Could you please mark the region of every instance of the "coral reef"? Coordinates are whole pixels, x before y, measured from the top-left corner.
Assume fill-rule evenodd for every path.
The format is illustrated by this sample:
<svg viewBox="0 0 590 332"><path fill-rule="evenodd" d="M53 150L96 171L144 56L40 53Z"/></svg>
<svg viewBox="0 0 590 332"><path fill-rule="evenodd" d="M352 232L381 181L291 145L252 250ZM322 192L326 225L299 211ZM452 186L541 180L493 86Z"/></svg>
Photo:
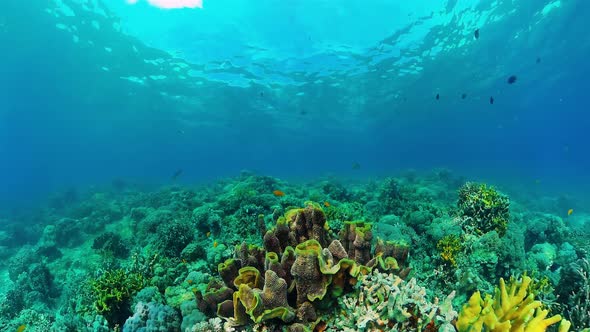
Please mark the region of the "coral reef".
<svg viewBox="0 0 590 332"><path fill-rule="evenodd" d="M400 271L395 258L386 254L397 255L402 259L407 259L409 246L403 243L379 242L379 250L372 259L371 254L371 224L363 222L347 222L345 227L340 233L340 240L335 239L329 240L324 212L317 204L309 203L306 208L288 210L284 216L278 219L274 228L266 232L264 239L266 250L262 251L255 246L243 245L236 247L236 257L227 260L218 266L219 274L225 285L210 286L204 294L196 294L199 305L207 304L202 310L210 315L214 312L229 319L234 325L243 325L249 322L259 323L273 319L279 319L285 323L313 323L318 317L319 303L331 300L350 290L359 276L369 273L373 267L385 271ZM221 293L225 294L220 297L216 295ZM290 296L295 301L289 302ZM233 293L232 299L228 298Z"/></svg>
<svg viewBox="0 0 590 332"><path fill-rule="evenodd" d="M32 330L80 331L151 330L212 331L332 331L340 329L454 331L455 309L468 302L459 320L470 329L500 319L499 329L506 327L504 318L495 314L503 307L502 287L508 296L521 294L521 288L510 283L495 289L499 278L526 272L530 279L527 294L515 311L534 307L524 322L542 331L558 313L569 320L576 331L588 327L588 268L586 251L588 235L581 204L576 205L577 224L532 206L542 206L536 200L509 199L485 184L467 183L445 171L424 175L409 172L400 177L352 184L329 179L300 186L248 173L194 190L171 185L152 192L119 183L116 188L78 190L74 197L58 199L53 206L35 213L43 223L30 226L19 218L0 222L0 330L12 330L24 323ZM471 297L476 290L493 295ZM512 328L520 323L511 319Z"/></svg>

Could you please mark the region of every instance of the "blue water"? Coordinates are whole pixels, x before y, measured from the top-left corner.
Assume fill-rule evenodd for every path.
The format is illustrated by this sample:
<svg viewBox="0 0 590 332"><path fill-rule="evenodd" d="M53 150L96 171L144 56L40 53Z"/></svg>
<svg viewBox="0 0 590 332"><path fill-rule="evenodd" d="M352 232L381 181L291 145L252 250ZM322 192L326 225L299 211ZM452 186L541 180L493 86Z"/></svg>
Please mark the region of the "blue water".
<svg viewBox="0 0 590 332"><path fill-rule="evenodd" d="M183 169L182 181L189 183L208 181L247 169L288 179L324 176L365 177L392 174L405 169L427 170L446 167L461 175L525 187L540 183L548 192L575 194L590 192L589 106L590 42L587 27L590 3L582 0L457 1L396 1L374 0L353 3L330 1L204 0L202 9L161 10L142 2L132 6L122 1L39 1L3 0L0 4L0 205L9 206L26 205L62 188L107 183L116 178L164 184L177 169ZM519 77L514 85L506 84L510 74ZM350 167L355 161L361 165L360 171ZM474 39L474 30L480 29L480 39Z"/></svg>

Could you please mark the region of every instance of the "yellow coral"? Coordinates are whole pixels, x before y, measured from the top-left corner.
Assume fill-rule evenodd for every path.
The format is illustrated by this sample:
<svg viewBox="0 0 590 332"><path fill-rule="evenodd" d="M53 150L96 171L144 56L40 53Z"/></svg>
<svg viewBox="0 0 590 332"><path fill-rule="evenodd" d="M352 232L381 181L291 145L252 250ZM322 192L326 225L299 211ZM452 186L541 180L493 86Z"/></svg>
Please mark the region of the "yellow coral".
<svg viewBox="0 0 590 332"><path fill-rule="evenodd" d="M448 235L439 240L437 244L437 248L440 252L441 257L444 261L449 262L453 266L457 265L456 261L456 257L463 249L460 238L455 235Z"/></svg>
<svg viewBox="0 0 590 332"><path fill-rule="evenodd" d="M487 294L483 300L479 292L475 292L464 306L455 325L459 332L501 331L506 332L541 332L546 331L547 327L560 321L559 332L569 331L570 322L557 315L547 318L548 310L541 309L542 303L534 300L534 294L527 294L528 287L531 282L531 277L523 276L521 281L511 280L507 288L504 280L500 278L500 284L493 297Z"/></svg>

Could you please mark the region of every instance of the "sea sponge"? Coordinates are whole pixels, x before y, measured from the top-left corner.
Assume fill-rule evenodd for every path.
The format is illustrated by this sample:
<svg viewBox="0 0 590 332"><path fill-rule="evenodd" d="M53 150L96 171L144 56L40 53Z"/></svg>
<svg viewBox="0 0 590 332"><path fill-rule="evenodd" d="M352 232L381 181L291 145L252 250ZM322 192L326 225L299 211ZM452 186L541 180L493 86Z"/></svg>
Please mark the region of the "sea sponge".
<svg viewBox="0 0 590 332"><path fill-rule="evenodd" d="M239 274L240 262L234 259L228 259L224 262L218 264L218 272L220 276L224 282L227 287L234 287L234 281Z"/></svg>
<svg viewBox="0 0 590 332"><path fill-rule="evenodd" d="M281 263L282 269L286 272L284 277L280 276L287 282L290 290L292 285L293 279L291 274L291 270L294 263L296 259L296 255L295 250L293 247L289 246L287 247L286 247L281 257Z"/></svg>
<svg viewBox="0 0 590 332"><path fill-rule="evenodd" d="M365 264L371 259L370 255L371 247L372 233L371 229L373 224L361 221L354 221L352 222L345 222L344 227L340 233L341 243L346 250L350 258L355 260L358 264Z"/></svg>
<svg viewBox="0 0 590 332"><path fill-rule="evenodd" d="M391 257L395 258L396 262L400 267L405 266L406 261L409 255L410 245L405 240L387 241L378 238L375 247L375 257L381 253L382 253L384 257Z"/></svg>
<svg viewBox="0 0 590 332"><path fill-rule="evenodd" d="M372 268L376 267L381 271L386 272L393 271L397 271L400 269L398 264L395 258L391 257L386 257L382 254L384 253L379 253L366 264L366 266Z"/></svg>
<svg viewBox="0 0 590 332"><path fill-rule="evenodd" d="M266 256L265 267L265 271L271 270L276 273L279 277L284 279L287 275L287 271L284 269L279 260L279 256L276 253L272 252L267 252Z"/></svg>
<svg viewBox="0 0 590 332"><path fill-rule="evenodd" d="M265 273L265 282L263 290L261 294L261 298L265 308L289 307L287 299L287 285L286 281L278 276L275 272L271 270L267 270Z"/></svg>
<svg viewBox="0 0 590 332"><path fill-rule="evenodd" d="M298 244L306 241L312 239L317 241L324 247L328 245L327 227L325 214L321 208L316 204L308 203L306 208L289 210L285 215L285 219L289 223L291 231L293 234Z"/></svg>
<svg viewBox="0 0 590 332"><path fill-rule="evenodd" d="M263 240L264 246L267 252L273 252L278 254L282 252L281 244L279 240L274 231L270 230L265 233Z"/></svg>
<svg viewBox="0 0 590 332"><path fill-rule="evenodd" d="M348 254L345 249L341 242L338 240L333 240L328 247L328 249L333 256L335 258L338 260L346 258L348 258Z"/></svg>
<svg viewBox="0 0 590 332"><path fill-rule="evenodd" d="M252 288L261 288L263 284L263 281L260 274L260 270L250 266L239 269L239 274L237 278L236 277L234 281L234 285L238 290L240 287L240 285L245 284Z"/></svg>
<svg viewBox="0 0 590 332"><path fill-rule="evenodd" d="M219 311L218 304L222 303L227 300L232 299L234 291L230 288L226 287L224 284L217 280L213 279L208 284L204 294L200 293L195 287L193 290L194 295L196 299L198 309L203 313L210 317L212 317ZM182 303L182 301L178 301L176 302ZM168 292L168 288L166 291Z"/></svg>
<svg viewBox="0 0 590 332"><path fill-rule="evenodd" d="M496 288L494 296L488 294L482 299L479 291L475 292L464 306L455 325L459 332L500 331L516 331L539 332L546 331L547 327L560 321L559 332L569 331L570 322L557 315L547 318L548 310L543 310L541 301L534 301L534 294L529 294L528 289L532 279L524 275L519 281L511 278L508 288L503 279L500 279L499 288Z"/></svg>
<svg viewBox="0 0 590 332"><path fill-rule="evenodd" d="M264 267L265 257L265 249L255 245L249 245L244 242L240 245L236 246L235 253L236 259L240 260L242 267L250 266L262 271Z"/></svg>
<svg viewBox="0 0 590 332"><path fill-rule="evenodd" d="M309 240L298 245L295 250L296 258L294 263L291 269L291 273L296 283L297 297L297 303L298 305L308 301L312 302L317 299L323 299L326 293L330 281L330 276L323 274L320 270L318 258L322 249L320 243L315 240Z"/></svg>
<svg viewBox="0 0 590 332"><path fill-rule="evenodd" d="M234 308L236 315L234 322L245 323L245 318L242 314L247 314L251 320L257 323L270 319L279 318L285 322L291 322L295 317L295 311L288 305L287 298L287 285L284 279L278 277L275 272L268 270L265 274L265 283L263 289L253 288L246 284L240 284L239 289L234 295Z"/></svg>

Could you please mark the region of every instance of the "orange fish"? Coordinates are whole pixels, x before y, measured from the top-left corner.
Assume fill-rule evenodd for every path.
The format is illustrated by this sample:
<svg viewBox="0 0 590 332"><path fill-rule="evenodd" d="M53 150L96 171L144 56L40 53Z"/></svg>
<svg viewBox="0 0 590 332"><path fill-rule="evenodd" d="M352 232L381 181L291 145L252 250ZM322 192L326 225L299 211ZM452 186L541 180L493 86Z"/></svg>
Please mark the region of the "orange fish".
<svg viewBox="0 0 590 332"><path fill-rule="evenodd" d="M191 285L193 281L194 280L188 279L187 282L190 286Z"/></svg>
<svg viewBox="0 0 590 332"><path fill-rule="evenodd" d="M279 190L275 190L274 189L273 194L278 197L282 197L286 195L285 194L283 191Z"/></svg>
<svg viewBox="0 0 590 332"><path fill-rule="evenodd" d="M20 325L17 329L16 331L18 332L22 332L26 329L26 325L22 324L24 325Z"/></svg>
<svg viewBox="0 0 590 332"><path fill-rule="evenodd" d="M187 263L186 259L182 259L182 261L185 265Z"/></svg>
<svg viewBox="0 0 590 332"><path fill-rule="evenodd" d="M323 203L325 207L329 207L332 205L327 201L326 201Z"/></svg>
<svg viewBox="0 0 590 332"><path fill-rule="evenodd" d="M206 237L210 237L211 233L209 230L206 234Z"/></svg>
<svg viewBox="0 0 590 332"><path fill-rule="evenodd" d="M215 249L218 245L218 242L216 241L213 242L213 246Z"/></svg>
<svg viewBox="0 0 590 332"><path fill-rule="evenodd" d="M569 209L567 212L567 215L570 216L573 212L574 210L573 209Z"/></svg>

